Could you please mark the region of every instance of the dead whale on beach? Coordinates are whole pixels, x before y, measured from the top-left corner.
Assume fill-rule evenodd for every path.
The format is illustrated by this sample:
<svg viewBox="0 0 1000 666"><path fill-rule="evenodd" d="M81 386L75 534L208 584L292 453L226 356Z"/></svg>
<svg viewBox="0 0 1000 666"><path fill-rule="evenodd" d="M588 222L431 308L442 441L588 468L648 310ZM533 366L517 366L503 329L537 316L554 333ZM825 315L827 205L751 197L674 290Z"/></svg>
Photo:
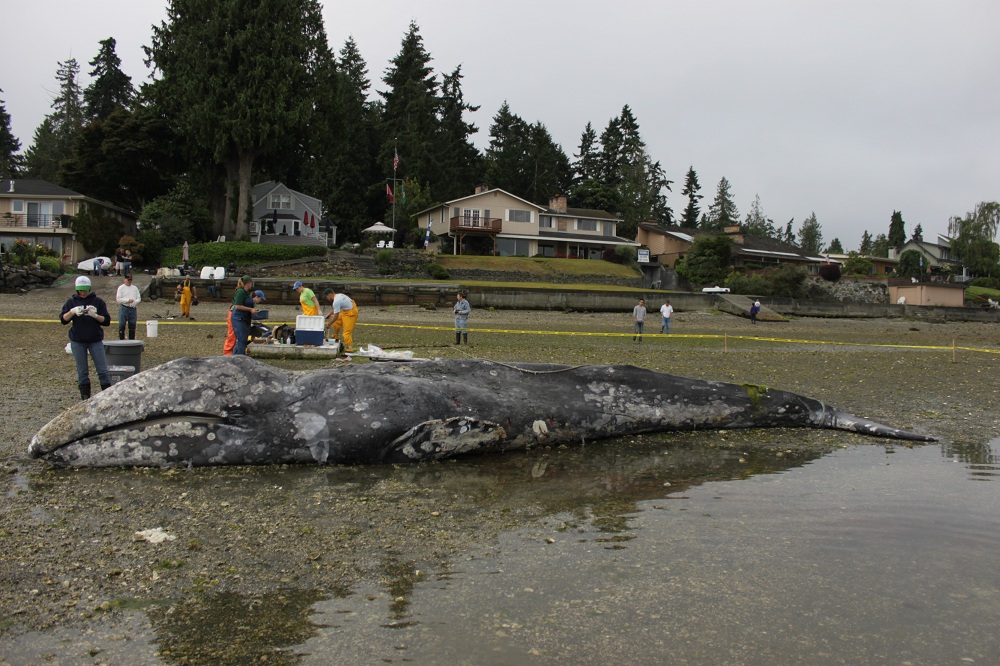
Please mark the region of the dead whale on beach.
<svg viewBox="0 0 1000 666"><path fill-rule="evenodd" d="M866 435L916 441L935 441L929 436L900 430L848 414L814 399L764 387L689 379L630 366L572 366L494 362L485 360L443 360L406 363L366 363L309 372L288 372L244 356L178 359L140 373L65 411L38 431L30 443L29 454L57 465L93 467L105 466L232 465L299 463L357 464L417 462L475 453L499 452L653 432L706 429L793 427L839 429Z"/></svg>

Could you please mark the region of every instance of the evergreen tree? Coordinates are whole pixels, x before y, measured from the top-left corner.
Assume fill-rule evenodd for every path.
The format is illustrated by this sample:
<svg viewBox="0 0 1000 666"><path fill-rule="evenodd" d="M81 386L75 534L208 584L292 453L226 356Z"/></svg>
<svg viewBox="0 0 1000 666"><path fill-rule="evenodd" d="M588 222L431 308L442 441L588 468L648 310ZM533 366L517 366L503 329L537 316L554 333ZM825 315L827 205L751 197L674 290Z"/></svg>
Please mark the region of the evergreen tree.
<svg viewBox="0 0 1000 666"><path fill-rule="evenodd" d="M521 196L539 205L547 205L554 194L568 193L571 181L571 169L569 160L560 145L556 143L547 129L541 122L535 122L529 129L525 155L524 174L527 178L527 189Z"/></svg>
<svg viewBox="0 0 1000 666"><path fill-rule="evenodd" d="M11 127L11 118L6 109L4 100L0 98L0 178L20 178L22 173L24 158L19 153L22 144L13 134ZM0 93L4 92L0 88Z"/></svg>
<svg viewBox="0 0 1000 666"><path fill-rule="evenodd" d="M785 243L794 245L796 242L796 235L794 231L794 217L788 221L785 227L784 232L780 234L779 240Z"/></svg>
<svg viewBox="0 0 1000 666"><path fill-rule="evenodd" d="M423 39L415 22L411 22L407 33L402 40L400 51L391 61L382 80L389 88L380 93L384 100L381 128L382 142L377 162L388 178L392 176L395 157L399 156L399 168L395 175L429 185L432 190L441 185L439 152L435 148L434 141L438 136L438 82L429 64L432 59L423 44Z"/></svg>
<svg viewBox="0 0 1000 666"><path fill-rule="evenodd" d="M574 185L597 176L599 154L597 150L597 135L589 121L582 134L577 159L573 164Z"/></svg>
<svg viewBox="0 0 1000 666"><path fill-rule="evenodd" d="M914 229L912 239L915 241L919 242L923 241L923 234L922 225L918 223Z"/></svg>
<svg viewBox="0 0 1000 666"><path fill-rule="evenodd" d="M887 236L884 234L878 234L872 244L872 251L870 256L875 257L888 258L888 254L890 246Z"/></svg>
<svg viewBox="0 0 1000 666"><path fill-rule="evenodd" d="M905 225L900 211L894 211L891 218L888 236L888 241L891 247L898 247L906 243Z"/></svg>
<svg viewBox="0 0 1000 666"><path fill-rule="evenodd" d="M863 257L872 256L873 248L873 242L872 237L869 231L865 230L863 233L858 253Z"/></svg>
<svg viewBox="0 0 1000 666"><path fill-rule="evenodd" d="M799 245L803 251L814 254L820 253L822 248L822 234L821 227L816 218L815 212L812 212L810 216L803 221L799 231Z"/></svg>
<svg viewBox="0 0 1000 666"><path fill-rule="evenodd" d="M746 235L765 238L775 238L777 234L773 221L766 217L763 212L759 194L755 198L750 210L745 219L743 226L743 230Z"/></svg>
<svg viewBox="0 0 1000 666"><path fill-rule="evenodd" d="M90 121L107 119L117 109L128 110L132 108L135 93L130 77L120 70L121 61L116 52L116 40L110 37L100 42L101 48L90 64L94 69L89 72L93 82L83 91L83 100L87 117Z"/></svg>
<svg viewBox="0 0 1000 666"><path fill-rule="evenodd" d="M75 59L71 58L64 62L60 62L56 77L59 87L59 92L52 104L52 111L36 130L32 146L26 151L25 159L28 176L62 185L63 181L61 173L62 162L71 158L74 143L83 125L84 118L80 88L78 80L79 66Z"/></svg>
<svg viewBox="0 0 1000 666"><path fill-rule="evenodd" d="M490 140L485 157L485 169L488 186L492 188L499 188L523 197L529 188L527 181L522 178L526 157L525 141L530 127L524 120L510 110L508 103L504 101L494 118L489 131Z"/></svg>
<svg viewBox="0 0 1000 666"><path fill-rule="evenodd" d="M437 148L440 152L439 161L441 166L435 195L444 201L471 194L484 175L482 156L471 140L472 136L478 132L478 128L465 120L465 114L477 111L480 107L465 103L461 83L462 77L460 65L449 74L443 75L441 87L440 114L440 137Z"/></svg>
<svg viewBox="0 0 1000 666"><path fill-rule="evenodd" d="M831 254L844 254L844 249L839 238L834 238L826 249L826 253Z"/></svg>
<svg viewBox="0 0 1000 666"><path fill-rule="evenodd" d="M251 201L250 192L254 166L259 160L278 159L283 155L294 155L312 120L316 74L327 44L318 0L277 0L265 3L249 3L244 0L218 0L210 4L193 0L169 0L166 21L154 29L152 44L146 52L161 78L156 82L158 99L176 122L179 134L192 146L211 151L211 163L225 170L224 214L216 222L219 233L233 239L247 235Z"/></svg>
<svg viewBox="0 0 1000 666"><path fill-rule="evenodd" d="M384 170L378 167L376 157L379 146L375 135L378 110L368 99L370 83L366 64L353 39L348 38L341 50L339 64L331 58L319 68L316 117L311 132L310 167L303 177L304 187L323 201L325 217L337 224L339 239L357 241L362 239L361 230L382 214L385 202Z"/></svg>
<svg viewBox="0 0 1000 666"><path fill-rule="evenodd" d="M716 195L703 220L703 227L707 230L719 232L723 231L726 227L739 225L739 213L732 198L729 181L723 176L718 183Z"/></svg>
<svg viewBox="0 0 1000 666"><path fill-rule="evenodd" d="M689 199L685 208L681 222L681 226L689 228L697 228L700 214L700 206L699 201L703 199L703 195L699 194L701 187L696 173L692 165L686 175L684 187L681 194Z"/></svg>

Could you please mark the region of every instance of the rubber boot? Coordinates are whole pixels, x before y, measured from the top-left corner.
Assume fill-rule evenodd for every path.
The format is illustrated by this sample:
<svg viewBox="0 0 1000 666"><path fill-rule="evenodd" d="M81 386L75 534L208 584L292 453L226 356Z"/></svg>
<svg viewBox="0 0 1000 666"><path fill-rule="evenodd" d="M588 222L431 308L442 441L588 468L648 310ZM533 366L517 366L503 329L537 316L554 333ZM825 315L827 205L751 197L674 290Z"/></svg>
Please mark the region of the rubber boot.
<svg viewBox="0 0 1000 666"><path fill-rule="evenodd" d="M455 345L460 345L461 343L461 333L457 331L456 332L456 336Z"/></svg>
<svg viewBox="0 0 1000 666"><path fill-rule="evenodd" d="M86 400L91 397L91 386L88 382L88 384L79 384L79 388L81 397L81 399Z"/></svg>
<svg viewBox="0 0 1000 666"><path fill-rule="evenodd" d="M468 335L467 333L463 333L463 338L464 344L468 345Z"/></svg>
<svg viewBox="0 0 1000 666"><path fill-rule="evenodd" d="M136 329L134 327L130 327L128 330L128 339L131 340L135 340Z"/></svg>
<svg viewBox="0 0 1000 666"><path fill-rule="evenodd" d="M111 384L101 384L101 390L104 391L110 388Z"/></svg>
<svg viewBox="0 0 1000 666"><path fill-rule="evenodd" d="M119 340L125 340L125 330L123 329L119 329Z"/></svg>

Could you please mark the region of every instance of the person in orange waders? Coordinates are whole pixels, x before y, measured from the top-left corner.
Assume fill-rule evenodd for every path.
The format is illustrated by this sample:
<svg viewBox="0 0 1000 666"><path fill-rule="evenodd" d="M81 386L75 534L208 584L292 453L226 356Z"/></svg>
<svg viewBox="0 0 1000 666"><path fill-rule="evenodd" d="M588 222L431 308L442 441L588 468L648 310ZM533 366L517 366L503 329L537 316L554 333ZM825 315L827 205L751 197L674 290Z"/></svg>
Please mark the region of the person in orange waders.
<svg viewBox="0 0 1000 666"><path fill-rule="evenodd" d="M233 301L227 316L227 336L224 344L223 355L233 355L236 346L237 336L232 324L233 308L236 305L242 305L253 287L253 281L248 275L238 279ZM242 289L243 293L239 293Z"/></svg>
<svg viewBox="0 0 1000 666"><path fill-rule="evenodd" d="M332 289L326 289L323 296L330 301L333 309L326 316L326 327L332 331L334 336L339 337L345 352L354 352L353 339L353 332L357 322L359 313L355 302L346 293L337 293Z"/></svg>

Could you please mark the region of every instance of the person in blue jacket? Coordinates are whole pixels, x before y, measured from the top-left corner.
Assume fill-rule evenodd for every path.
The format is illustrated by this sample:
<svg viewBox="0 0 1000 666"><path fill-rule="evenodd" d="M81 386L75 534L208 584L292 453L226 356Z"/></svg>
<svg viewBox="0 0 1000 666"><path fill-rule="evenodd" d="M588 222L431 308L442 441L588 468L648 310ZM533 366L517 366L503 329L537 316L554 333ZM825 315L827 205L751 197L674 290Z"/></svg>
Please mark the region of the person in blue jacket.
<svg viewBox="0 0 1000 666"><path fill-rule="evenodd" d="M109 326L111 319L106 303L91 291L91 280L86 276L80 276L76 279L74 295L63 305L60 318L63 325L71 325L69 332L71 350L76 363L77 377L81 398L85 400L91 398L91 387L87 356L88 352L98 374L101 390L107 389L111 384L105 355L103 327Z"/></svg>

